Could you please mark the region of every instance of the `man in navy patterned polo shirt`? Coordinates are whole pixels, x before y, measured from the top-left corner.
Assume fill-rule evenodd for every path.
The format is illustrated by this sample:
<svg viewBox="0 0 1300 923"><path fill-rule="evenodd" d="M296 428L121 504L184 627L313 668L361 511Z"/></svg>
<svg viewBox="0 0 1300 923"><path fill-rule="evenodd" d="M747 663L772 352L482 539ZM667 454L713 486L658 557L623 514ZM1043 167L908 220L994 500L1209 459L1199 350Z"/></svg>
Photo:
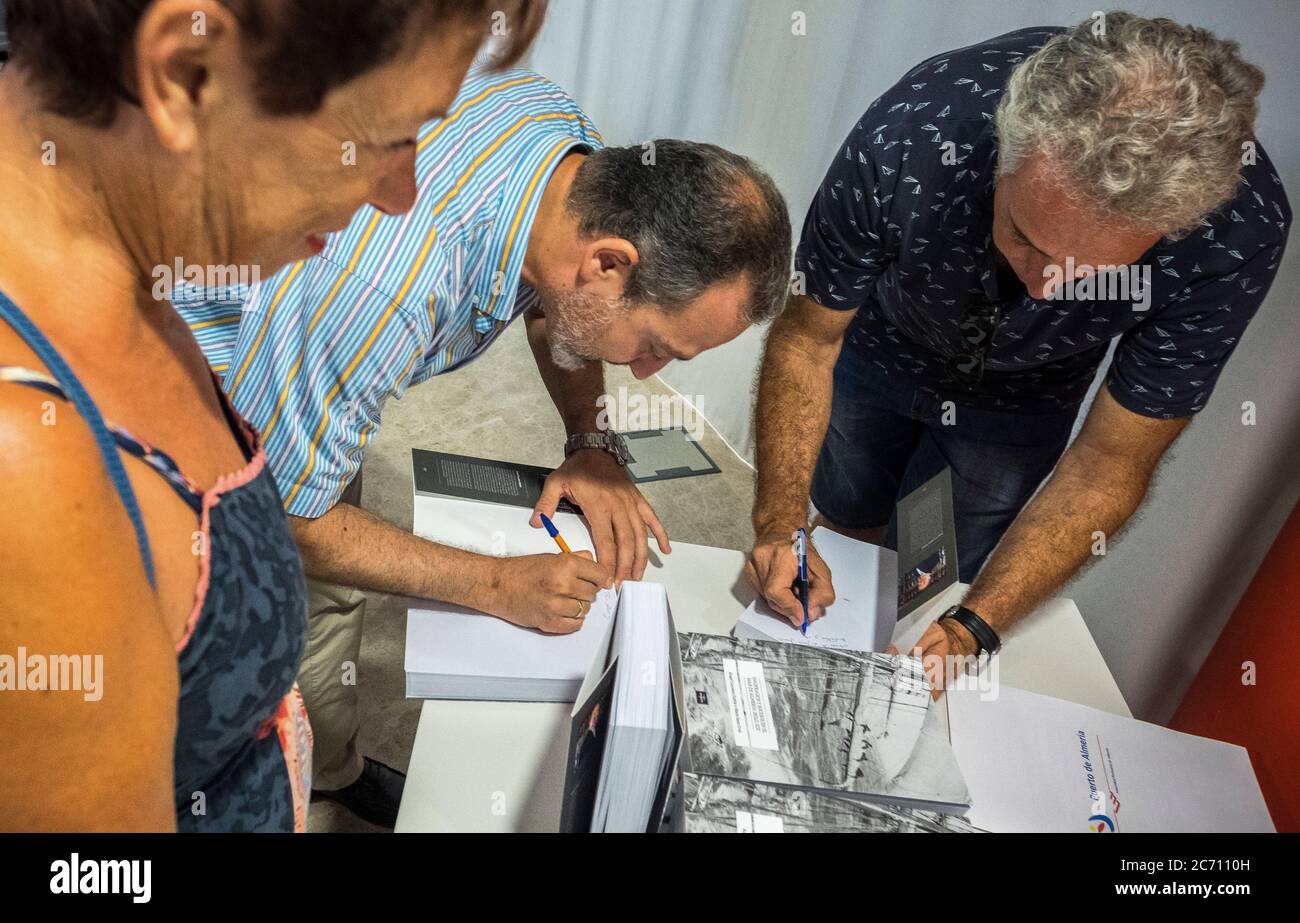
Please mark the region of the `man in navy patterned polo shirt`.
<svg viewBox="0 0 1300 923"><path fill-rule="evenodd" d="M1069 29L1028 28L924 61L868 108L840 149L808 213L797 255L796 293L768 339L758 401L758 479L750 576L772 605L796 623L803 616L792 592L791 531L805 525L810 494L822 523L869 541L892 543L895 501L948 466L952 468L960 576L974 583L964 602L928 628L920 643L924 655L968 655L998 646L1000 633L1051 595L1087 561L1097 533L1113 536L1139 507L1159 459L1210 396L1218 377L1275 277L1292 217L1275 170L1252 134L1263 74L1238 56L1237 46L1198 29L1113 11ZM1077 439L1066 449L1081 404L1113 340L1116 351ZM831 573L813 553L811 602L814 616L834 599Z"/></svg>

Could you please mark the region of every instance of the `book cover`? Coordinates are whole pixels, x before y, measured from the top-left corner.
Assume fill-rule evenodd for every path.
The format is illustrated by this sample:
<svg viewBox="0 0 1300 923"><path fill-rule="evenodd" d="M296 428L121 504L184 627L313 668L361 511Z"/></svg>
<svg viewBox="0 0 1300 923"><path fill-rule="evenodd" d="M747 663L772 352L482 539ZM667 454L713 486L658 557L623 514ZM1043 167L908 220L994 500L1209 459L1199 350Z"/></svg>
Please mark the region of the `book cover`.
<svg viewBox="0 0 1300 923"><path fill-rule="evenodd" d="M958 580L959 573L951 477L951 469L945 468L937 475L900 500L896 508L898 564L898 617L902 618L938 595Z"/></svg>
<svg viewBox="0 0 1300 923"><path fill-rule="evenodd" d="M680 635L684 695L686 699L689 769L694 772L947 810L965 810L970 800L939 715L934 711L920 662L911 658L691 633Z"/></svg>
<svg viewBox="0 0 1300 923"><path fill-rule="evenodd" d="M798 789L781 788L763 783L689 773L685 773L683 781L683 831L689 833L946 833L984 833L960 816L885 804L877 804Z"/></svg>
<svg viewBox="0 0 1300 923"><path fill-rule="evenodd" d="M949 691L953 746L974 795L971 821L992 832L1055 832L1216 833L1271 832L1275 829L1245 748L1196 736L1067 701L1003 685L994 698L972 689Z"/></svg>
<svg viewBox="0 0 1300 923"><path fill-rule="evenodd" d="M413 448L412 459L415 493L433 496L444 496L532 509L540 498L547 478L554 469L537 466L471 457ZM566 499L561 499L556 511L581 514L581 510Z"/></svg>

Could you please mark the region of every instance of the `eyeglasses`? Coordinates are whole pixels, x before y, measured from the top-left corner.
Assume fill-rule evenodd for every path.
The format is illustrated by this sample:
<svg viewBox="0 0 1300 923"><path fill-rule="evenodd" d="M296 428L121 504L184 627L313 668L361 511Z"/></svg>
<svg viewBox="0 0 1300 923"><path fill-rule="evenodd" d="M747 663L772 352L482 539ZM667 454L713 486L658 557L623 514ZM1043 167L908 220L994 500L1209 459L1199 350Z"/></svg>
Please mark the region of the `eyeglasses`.
<svg viewBox="0 0 1300 923"><path fill-rule="evenodd" d="M967 310L958 326L965 348L946 359L946 371L955 382L968 389L974 389L981 383L985 369L985 357L1000 319L1001 307L993 302L977 302Z"/></svg>

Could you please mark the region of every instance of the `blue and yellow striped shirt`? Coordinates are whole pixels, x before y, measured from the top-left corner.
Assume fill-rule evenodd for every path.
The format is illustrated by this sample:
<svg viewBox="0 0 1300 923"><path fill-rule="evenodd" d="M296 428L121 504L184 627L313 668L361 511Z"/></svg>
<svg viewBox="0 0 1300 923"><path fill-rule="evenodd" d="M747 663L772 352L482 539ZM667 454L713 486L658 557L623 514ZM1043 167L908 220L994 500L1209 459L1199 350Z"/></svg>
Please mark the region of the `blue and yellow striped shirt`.
<svg viewBox="0 0 1300 923"><path fill-rule="evenodd" d="M218 301L175 300L238 410L261 431L269 462L290 514L313 518L328 512L357 471L388 397L400 397L408 386L467 363L486 349L511 321L536 302L536 293L519 279L532 222L552 170L573 147L598 148L603 142L588 118L562 89L535 73L515 69L501 73L471 72L447 116L422 127L416 159L417 202L409 213L389 217L368 205L357 213L347 228L329 237L324 252Z"/></svg>

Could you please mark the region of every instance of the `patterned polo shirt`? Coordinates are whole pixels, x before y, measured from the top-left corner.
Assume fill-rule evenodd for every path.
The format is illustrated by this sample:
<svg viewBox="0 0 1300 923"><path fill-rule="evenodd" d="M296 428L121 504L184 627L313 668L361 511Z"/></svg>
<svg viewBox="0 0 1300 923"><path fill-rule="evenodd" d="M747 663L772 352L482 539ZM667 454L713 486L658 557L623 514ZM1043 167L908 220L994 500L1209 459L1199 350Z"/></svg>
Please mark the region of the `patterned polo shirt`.
<svg viewBox="0 0 1300 923"><path fill-rule="evenodd" d="M838 152L808 212L796 258L810 297L828 308L860 309L846 337L846 348L863 350L881 369L968 405L1032 412L1070 407L1083 400L1112 339L1119 338L1105 384L1118 403L1135 413L1164 419L1192 415L1204 407L1224 366L1267 293L1280 263L1291 222L1291 210L1274 166L1258 143L1236 195L1181 240L1161 239L1130 269L1128 289L1117 273L1069 299L1035 300L1019 284L1000 292L991 231L997 145L992 118L1011 70L1060 29L1031 27L926 60L869 106ZM948 370L948 359L968 348L958 326L974 303L1000 304L1000 318L988 348L984 378L974 390L963 390Z"/></svg>
<svg viewBox="0 0 1300 923"><path fill-rule="evenodd" d="M240 413L261 431L269 463L291 514L316 518L333 507L361 464L365 446L378 428L385 403L412 385L466 364L484 352L511 321L537 302L536 293L520 279L529 233L544 190L555 166L573 148L595 150L603 142L588 118L562 89L535 73L513 70L470 73L446 117L424 125L419 134L416 162L417 202L409 212L391 217L368 205L356 214L347 228L328 237L324 253L223 298L201 301L181 294L174 298Z"/></svg>

